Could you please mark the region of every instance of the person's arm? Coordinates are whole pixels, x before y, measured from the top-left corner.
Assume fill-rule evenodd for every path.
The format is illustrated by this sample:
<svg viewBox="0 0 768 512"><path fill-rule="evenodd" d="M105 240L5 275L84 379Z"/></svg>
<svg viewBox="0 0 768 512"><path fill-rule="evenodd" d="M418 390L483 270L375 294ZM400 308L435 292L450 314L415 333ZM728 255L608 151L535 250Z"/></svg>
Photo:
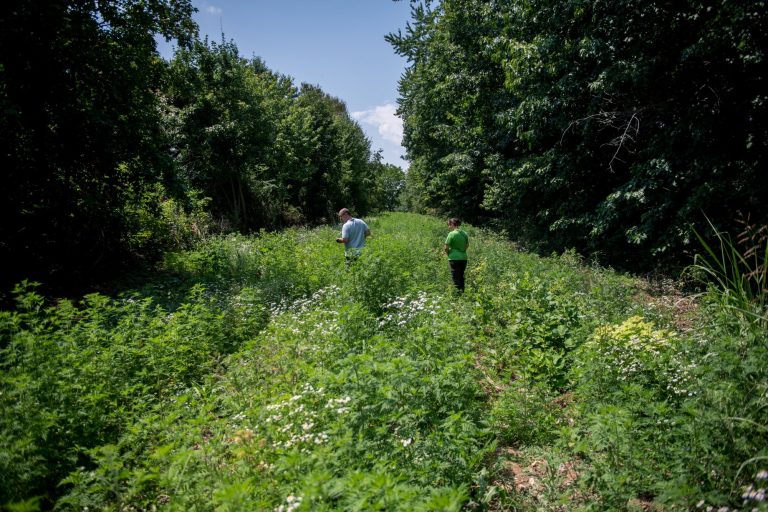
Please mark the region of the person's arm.
<svg viewBox="0 0 768 512"><path fill-rule="evenodd" d="M365 238L367 238L371 236L371 232L370 229L366 228L365 233Z"/></svg>
<svg viewBox="0 0 768 512"><path fill-rule="evenodd" d="M446 255L448 255L450 251L449 245L448 244L444 244L444 251Z"/></svg>
<svg viewBox="0 0 768 512"><path fill-rule="evenodd" d="M341 237L337 238L336 241L338 243L344 243L344 244L348 243L350 239L349 236L349 229L347 223L346 223L342 226Z"/></svg>

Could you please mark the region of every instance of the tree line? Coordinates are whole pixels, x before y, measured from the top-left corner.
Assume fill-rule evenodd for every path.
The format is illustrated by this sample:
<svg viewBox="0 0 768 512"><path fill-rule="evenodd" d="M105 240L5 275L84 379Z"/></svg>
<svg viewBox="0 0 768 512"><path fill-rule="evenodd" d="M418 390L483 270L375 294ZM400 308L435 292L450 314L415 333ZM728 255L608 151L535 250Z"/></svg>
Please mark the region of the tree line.
<svg viewBox="0 0 768 512"><path fill-rule="evenodd" d="M572 248L620 268L640 271L689 263L691 251L699 246L694 232L708 233L708 224L735 233L768 223L768 181L765 176L768 139L765 53L767 20L764 1L710 2L651 0L647 2L567 0L443 0L439 2L413 1L411 21L405 30L390 34L388 40L410 63L400 82L400 111L405 123L404 141L411 164L407 178L410 207L497 225L530 247L549 251Z"/></svg>
<svg viewBox="0 0 768 512"><path fill-rule="evenodd" d="M245 232L329 221L341 204L361 214L394 207L404 177L400 168L384 163L342 102L311 84L294 85L293 79L267 68L259 58L243 58L234 42L201 40L192 17L195 10L189 0L108 0L56 0L42 4L12 0L0 14L0 166L5 170L0 205L0 257L5 263L0 284L5 292L18 279L31 278L66 286L108 278L126 265L156 258L163 250L183 246L204 232L227 230ZM179 48L168 62L158 54L156 36L175 42Z"/></svg>
<svg viewBox="0 0 768 512"><path fill-rule="evenodd" d="M731 232L768 223L766 166L765 8L760 0L711 4L655 0L646 2L448 0L412 1L412 19L405 31L387 36L396 51L410 60L400 83L400 112L405 122L405 144L411 164L407 177L408 208L454 216L500 228L529 247L548 251L572 248L623 269L643 270L686 262L709 222ZM5 264L0 283L4 291L21 278L73 284L112 275L127 263L157 258L166 249L185 245L204 232L228 230L246 232L327 221L340 203L361 214L395 207L405 178L401 169L384 163L339 99L267 68L259 58L242 58L234 42L199 40L190 1L56 0L39 5L13 0L0 15L0 165L6 171L0 192L0 257ZM159 56L155 36L175 41L179 48L169 62Z"/></svg>

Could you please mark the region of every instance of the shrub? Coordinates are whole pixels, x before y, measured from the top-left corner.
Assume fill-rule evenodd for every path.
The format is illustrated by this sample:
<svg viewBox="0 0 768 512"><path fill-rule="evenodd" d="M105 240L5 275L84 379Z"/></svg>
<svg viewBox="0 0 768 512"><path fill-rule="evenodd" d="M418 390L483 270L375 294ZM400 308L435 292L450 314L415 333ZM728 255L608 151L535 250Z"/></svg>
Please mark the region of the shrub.
<svg viewBox="0 0 768 512"><path fill-rule="evenodd" d="M654 393L658 399L670 399L693 395L691 369L695 366L686 362L681 353L681 339L671 331L655 329L653 324L635 315L618 325L599 327L588 341L576 350L572 376L576 392L589 400L608 401L612 395L622 395L631 387L639 386Z"/></svg>
<svg viewBox="0 0 768 512"><path fill-rule="evenodd" d="M7 345L0 353L0 402L3 412L0 418L0 472L5 476L0 492L0 503L38 494L51 500L58 481L77 465L87 463L85 450L116 441L133 418L162 399L201 381L215 367L218 357L231 345L222 313L211 302L201 287L193 288L184 304L175 311L168 311L154 304L151 299L112 299L96 294L86 296L79 306L67 301L45 308L41 297L26 284L17 289L19 310L6 316Z"/></svg>

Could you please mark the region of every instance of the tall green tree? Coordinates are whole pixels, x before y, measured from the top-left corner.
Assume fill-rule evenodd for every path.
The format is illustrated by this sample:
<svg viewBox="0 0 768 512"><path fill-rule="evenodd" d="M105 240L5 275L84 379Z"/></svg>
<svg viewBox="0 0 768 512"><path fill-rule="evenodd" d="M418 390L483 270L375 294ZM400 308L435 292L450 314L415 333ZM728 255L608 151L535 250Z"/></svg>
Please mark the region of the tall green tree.
<svg viewBox="0 0 768 512"><path fill-rule="evenodd" d="M374 160L372 164L375 183L375 192L373 196L377 209L384 211L394 211L406 208L406 174L403 169L395 165L383 162L380 150L374 156Z"/></svg>
<svg viewBox="0 0 768 512"><path fill-rule="evenodd" d="M302 190L300 203L311 218L335 219L335 213L344 205L362 216L370 211L373 205L371 200L375 185L372 172L372 163L371 144L358 124L351 117L344 102L325 93L318 86L303 84L297 102L308 112L311 120L312 139L307 178Z"/></svg>
<svg viewBox="0 0 768 512"><path fill-rule="evenodd" d="M493 36L495 27L491 22L492 5L469 1L465 2L444 2L434 9L429 4L414 3L412 10L413 20L404 33L390 34L387 38L399 54L408 58L411 63L400 82L400 113L404 119L404 143L410 160L409 179L420 184L419 190L413 190L417 204L476 222L488 215L482 208L485 188L488 183L486 166L498 143L493 128L497 116L507 100L503 90L504 75L500 66L492 61L487 48L487 39Z"/></svg>
<svg viewBox="0 0 768 512"><path fill-rule="evenodd" d="M343 204L364 214L373 207L375 182L373 176L374 164L369 141L357 123L351 119L343 102L325 93L317 86L303 84L297 88L288 77L272 72L257 58L249 60L241 57L234 41L217 43L206 40L195 43L192 48L178 51L171 63L164 98L165 112L163 125L168 135L169 151L174 155L176 189L195 190L211 198L212 213L232 229L245 232L291 224L324 222L335 218L334 212Z"/></svg>
<svg viewBox="0 0 768 512"><path fill-rule="evenodd" d="M279 189L279 177L275 175L276 159L274 148L277 140L279 123L287 107L286 100L294 93L290 81L273 74L258 61L251 62L241 57L234 42L212 43L207 40L195 42L192 48L178 51L170 65L168 81L165 123L175 160L177 176L186 189L198 190L212 199L211 209L216 216L225 220L234 230L247 231L273 224L284 198Z"/></svg>
<svg viewBox="0 0 768 512"><path fill-rule="evenodd" d="M0 285L5 287L22 276L75 283L124 259L128 236L124 207L141 195L142 186L159 181L166 162L158 146L159 137L156 95L163 69L154 38L159 34L186 46L197 30L191 18L193 9L189 0L116 0L100 2L93 0L54 0L41 3L12 0L4 4L0 17L0 165L4 171L0 205L0 258L5 262Z"/></svg>
<svg viewBox="0 0 768 512"><path fill-rule="evenodd" d="M638 270L687 260L694 227L703 228L706 215L722 228L730 227L740 211L756 223L768 222L768 182L762 176L766 163L766 98L764 62L766 12L761 1L706 5L698 2L554 1L445 0L437 4L413 2L414 18L406 33L389 36L396 49L412 61L401 82L401 111L405 119L405 142L422 202L446 212L464 212L467 204L480 205L479 211L533 244L550 249L570 247L601 256L605 262ZM467 137L474 142L475 152L468 151ZM472 78L483 86L472 87Z"/></svg>

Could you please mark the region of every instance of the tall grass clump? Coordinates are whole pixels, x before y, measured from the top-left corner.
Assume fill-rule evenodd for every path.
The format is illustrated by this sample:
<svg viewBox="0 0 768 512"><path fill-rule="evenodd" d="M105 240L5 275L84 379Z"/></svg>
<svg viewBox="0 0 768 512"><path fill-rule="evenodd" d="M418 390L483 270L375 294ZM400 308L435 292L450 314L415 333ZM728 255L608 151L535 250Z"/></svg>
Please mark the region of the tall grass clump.
<svg viewBox="0 0 768 512"><path fill-rule="evenodd" d="M223 288L224 294L234 287L257 285L268 302L277 302L288 298L293 299L308 295L331 282L332 277L339 269L337 264L339 256L337 244L333 243L334 235L330 228L319 228L314 230L290 229L277 233L262 232L256 236L247 236L235 234L209 238L191 251L167 253L163 265L165 271L182 276L188 280L205 283L208 288Z"/></svg>
<svg viewBox="0 0 768 512"><path fill-rule="evenodd" d="M768 459L768 364L768 289L766 283L768 256L768 241L764 229L747 228L734 243L727 234L715 231L719 247L712 247L702 240L703 254L697 257L689 272L700 277L707 289L702 298L702 327L694 334L694 341L699 350L697 354L697 389L687 406L693 413L694 420L687 425L691 448L686 462L697 469L685 477L679 487L692 489L701 496L704 503L738 508L765 510L764 492Z"/></svg>
<svg viewBox="0 0 768 512"><path fill-rule="evenodd" d="M703 253L697 255L690 271L700 279L712 292L709 298L717 298L725 309L739 316L743 315L747 317L747 321L762 329L768 327L768 227L757 228L747 225L735 243L728 234L717 231L715 227L711 226L719 243L719 247L712 247L704 238L697 234L703 248Z"/></svg>

